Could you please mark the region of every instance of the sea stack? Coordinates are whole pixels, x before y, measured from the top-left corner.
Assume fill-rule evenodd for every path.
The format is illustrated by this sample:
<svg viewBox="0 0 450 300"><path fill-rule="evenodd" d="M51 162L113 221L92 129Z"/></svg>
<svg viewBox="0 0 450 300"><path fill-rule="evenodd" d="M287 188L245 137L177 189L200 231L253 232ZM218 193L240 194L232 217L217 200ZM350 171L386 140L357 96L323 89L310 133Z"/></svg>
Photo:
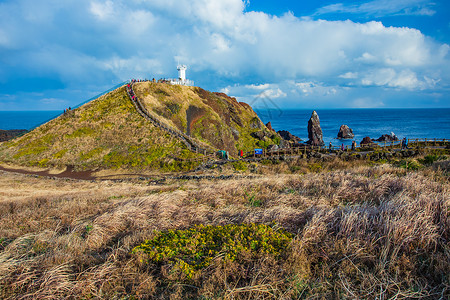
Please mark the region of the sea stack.
<svg viewBox="0 0 450 300"><path fill-rule="evenodd" d="M346 125L341 125L337 136L337 139L350 139L354 138L353 130Z"/></svg>
<svg viewBox="0 0 450 300"><path fill-rule="evenodd" d="M310 145L317 146L322 146L324 145L323 138L323 134L320 126L320 122L318 114L314 110L309 121L308 122L308 137L309 139L307 143Z"/></svg>

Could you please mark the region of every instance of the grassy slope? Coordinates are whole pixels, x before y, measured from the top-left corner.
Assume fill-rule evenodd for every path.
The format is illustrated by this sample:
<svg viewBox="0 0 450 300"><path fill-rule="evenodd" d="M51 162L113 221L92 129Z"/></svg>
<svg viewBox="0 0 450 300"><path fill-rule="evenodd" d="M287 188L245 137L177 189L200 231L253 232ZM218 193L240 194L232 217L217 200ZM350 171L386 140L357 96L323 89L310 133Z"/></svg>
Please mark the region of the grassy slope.
<svg viewBox="0 0 450 300"><path fill-rule="evenodd" d="M218 181L178 181L152 186L145 184L53 180L0 173L0 299L64 298L70 296L74 298L229 299L389 299L448 299L450 291L450 247L450 200L448 175L428 169L410 172L387 165L350 167L342 170L302 175L271 175L264 177ZM270 254L255 256L245 251L238 251L236 261L224 260L225 255L220 255L188 279L175 271L173 261L146 264L140 255L132 253L132 249L146 239L155 237L155 230L186 229L198 224L211 225L237 224L254 222L270 225L274 222L295 236L282 258Z"/></svg>
<svg viewBox="0 0 450 300"><path fill-rule="evenodd" d="M155 116L158 116L167 124L177 128L184 133L188 133L188 113L191 109L194 113L189 130L191 135L199 140L209 144L216 148L229 151L232 155L236 155L238 150L250 151L256 147L265 146L276 143L276 139L267 138L265 145L249 135L250 133L267 129L250 106L244 103L238 103L235 99L220 93L212 93L196 87L173 86L165 84L146 82L136 84L134 89L137 94L143 101L149 110L154 112Z"/></svg>
<svg viewBox="0 0 450 300"><path fill-rule="evenodd" d="M140 170L178 171L191 169L199 163L190 160L199 156L191 152L180 142L167 133L155 127L139 115L128 98L124 86L44 125L21 137L9 142L0 144L0 161L28 166L47 167L63 167L69 165L79 169L94 169L117 168ZM222 94L214 94L195 87L185 87L146 82L136 84L135 89L149 110L162 122L187 133L187 111L194 106L190 130L190 134L201 142L209 144L215 148L228 150L232 155L236 155L239 148L247 152L260 145L257 140L250 136L251 131L267 130L253 111L248 105L239 103L234 99ZM266 139L266 145L274 142L270 139Z"/></svg>
<svg viewBox="0 0 450 300"><path fill-rule="evenodd" d="M125 91L124 86L46 124L19 138L9 142L0 144L0 161L23 165L43 167L71 165L78 169L116 168L138 169L159 169L165 171L177 171L193 167L193 163L189 162L182 163L173 159L175 157L185 159L196 157L183 144L141 117L136 111Z"/></svg>

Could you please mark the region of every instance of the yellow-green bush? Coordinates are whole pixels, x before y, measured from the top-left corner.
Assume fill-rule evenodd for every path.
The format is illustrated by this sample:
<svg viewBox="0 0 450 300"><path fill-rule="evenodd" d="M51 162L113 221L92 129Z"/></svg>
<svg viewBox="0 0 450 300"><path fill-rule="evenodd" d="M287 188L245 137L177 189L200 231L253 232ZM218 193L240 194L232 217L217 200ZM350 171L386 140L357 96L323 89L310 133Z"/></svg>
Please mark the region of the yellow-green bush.
<svg viewBox="0 0 450 300"><path fill-rule="evenodd" d="M293 237L291 234L281 229L274 229L273 227L262 224L256 224L252 223L236 225L232 224L223 226L209 226L199 225L189 229L183 230L173 230L157 232L154 238L146 241L133 249L133 253L144 253L147 261L162 264L168 264L172 266L176 272L180 272L185 278L190 279L194 276L197 271L208 266L214 258L220 259L226 261L239 261L241 257L251 255L252 258L257 258L262 255L267 254L278 258L285 253L288 248Z"/></svg>
<svg viewBox="0 0 450 300"><path fill-rule="evenodd" d="M234 169L238 171L246 171L248 169L247 164L246 162L242 161L236 161L232 163Z"/></svg>

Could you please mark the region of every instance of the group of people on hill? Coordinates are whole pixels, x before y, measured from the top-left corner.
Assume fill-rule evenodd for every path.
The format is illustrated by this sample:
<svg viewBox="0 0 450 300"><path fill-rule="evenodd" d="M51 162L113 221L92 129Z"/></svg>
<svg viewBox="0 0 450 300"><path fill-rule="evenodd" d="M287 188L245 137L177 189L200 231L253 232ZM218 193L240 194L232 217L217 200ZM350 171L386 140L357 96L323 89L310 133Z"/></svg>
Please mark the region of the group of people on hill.
<svg viewBox="0 0 450 300"><path fill-rule="evenodd" d="M69 108L65 109L64 110L64 114L65 114L70 111L72 110L70 106Z"/></svg>
<svg viewBox="0 0 450 300"><path fill-rule="evenodd" d="M159 83L170 83L171 81L169 79L163 78L156 80L154 77L152 80L146 79L131 79L130 81L131 83L144 82L151 82L149 81L156 83L156 82Z"/></svg>
<svg viewBox="0 0 450 300"><path fill-rule="evenodd" d="M148 81L156 82L155 78L151 79L153 80L145 79L131 79L130 81L131 83L144 82L150 82ZM159 79L161 80L158 80L159 83L162 79Z"/></svg>
<svg viewBox="0 0 450 300"><path fill-rule="evenodd" d="M127 89L129 93L129 94L133 100L136 100L137 98L132 88L133 83L138 82L134 80L134 79L130 81L132 82L128 84L127 85Z"/></svg>

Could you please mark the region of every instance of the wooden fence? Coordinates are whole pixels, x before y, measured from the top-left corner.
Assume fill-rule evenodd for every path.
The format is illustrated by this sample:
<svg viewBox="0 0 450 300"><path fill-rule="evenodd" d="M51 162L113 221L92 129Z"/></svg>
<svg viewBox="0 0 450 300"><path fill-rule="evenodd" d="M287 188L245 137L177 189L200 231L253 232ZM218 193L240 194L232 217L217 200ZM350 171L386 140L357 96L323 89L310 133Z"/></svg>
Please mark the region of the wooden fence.
<svg viewBox="0 0 450 300"><path fill-rule="evenodd" d="M322 146L300 145L295 147L270 151L263 149L262 154L256 154L253 152L246 152L243 157L269 157L292 156L299 156L306 155L313 152L324 153L349 152L356 151L360 152L367 151L372 151L376 149L402 149L402 141L373 142L368 144L357 145L353 151L350 145L344 146L344 150L341 146L331 146L333 147ZM450 139L440 139L432 138L434 139L422 138L407 139L407 148L434 147L450 145Z"/></svg>

